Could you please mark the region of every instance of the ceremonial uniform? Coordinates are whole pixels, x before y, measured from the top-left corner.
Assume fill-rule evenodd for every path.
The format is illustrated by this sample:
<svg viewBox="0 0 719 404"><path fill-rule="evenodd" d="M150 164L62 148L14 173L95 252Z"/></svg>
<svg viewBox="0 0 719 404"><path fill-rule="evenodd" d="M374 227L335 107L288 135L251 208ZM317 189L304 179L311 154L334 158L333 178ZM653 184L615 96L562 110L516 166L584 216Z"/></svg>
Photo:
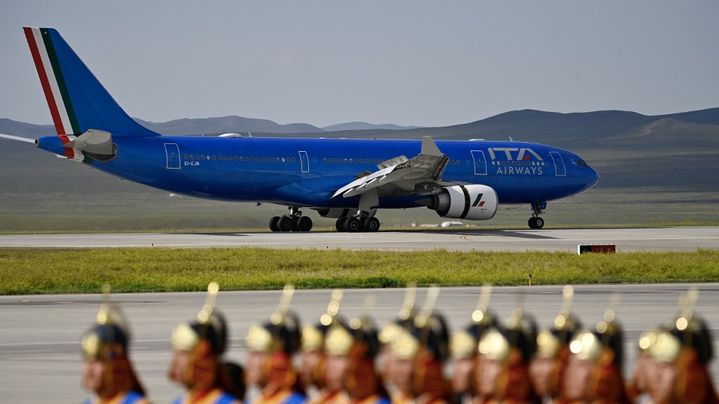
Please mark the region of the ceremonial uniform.
<svg viewBox="0 0 719 404"><path fill-rule="evenodd" d="M547 331L541 331L537 336L537 351L530 365L530 375L534 389L543 402L551 402L559 396L564 378L564 374L570 357L570 350L569 346L572 339L582 327L580 320L570 312L571 304L574 292L572 286L565 286L563 290L564 301L559 313L555 318L551 328Z"/></svg>
<svg viewBox="0 0 719 404"><path fill-rule="evenodd" d="M649 370L648 387L649 394L654 402L660 404L686 403L695 404L701 403L718 404L719 400L708 367L709 362L713 359L713 347L711 333L704 320L693 313L693 306L698 296L698 292L690 291L685 299L684 306L679 314L669 326L657 331L654 338L648 342L647 351L655 363Z"/></svg>
<svg viewBox="0 0 719 404"><path fill-rule="evenodd" d="M300 349L301 341L301 327L298 317L289 310L294 288L288 285L284 289L280 303L268 322L251 326L246 339L247 346L249 351L247 371L257 375L256 381L259 388L259 393L252 401L253 403L270 404L292 404L305 401L305 394L297 372L293 366L293 356Z"/></svg>
<svg viewBox="0 0 719 404"><path fill-rule="evenodd" d="M560 397L556 402L563 403L585 402L608 403L628 403L629 399L626 393L622 372L623 364L623 332L621 326L616 320L615 312L610 309L605 312L604 319L598 323L594 331L585 330L577 333L570 343L570 350L571 354L564 377Z"/></svg>
<svg viewBox="0 0 719 404"><path fill-rule="evenodd" d="M216 297L220 287L214 282L208 286L208 295L205 303L194 321L182 323L173 330L171 336L171 342L173 349L173 355L168 374L169 378L186 388L186 393L176 399L173 403L182 404L221 404L238 403L243 399L244 387L243 373L238 364L223 363L222 356L226 349L228 337L228 330L223 316L215 307Z"/></svg>
<svg viewBox="0 0 719 404"><path fill-rule="evenodd" d="M374 368L374 362L380 350L380 344L376 328L368 316L352 319L349 324L336 322L329 328L325 344L325 351L328 361L326 369L327 376L333 375L341 380L342 391L344 396L350 403L383 404L389 404L388 394L384 387L381 379Z"/></svg>
<svg viewBox="0 0 719 404"><path fill-rule="evenodd" d="M657 336L663 329L652 329L641 334L637 343L637 355L634 365L634 371L628 384L626 389L629 400L634 403L642 403L646 402L650 399L649 394L649 384L656 368L656 362L649 352L649 349L656 341Z"/></svg>
<svg viewBox="0 0 719 404"><path fill-rule="evenodd" d="M378 336L380 344L380 350L377 361L377 371L383 381L385 386L389 393L393 403L404 403L412 400L411 392L411 381L409 375L411 372L411 365L399 361L391 349L392 343L403 331L411 331L413 326L416 314L415 304L416 288L414 284L410 284L406 289L403 303L396 319L383 327Z"/></svg>
<svg viewBox="0 0 719 404"><path fill-rule="evenodd" d="M342 290L336 289L332 293L326 312L321 316L319 322L314 325L303 326L302 331L299 374L310 403L334 403L341 404L349 401L343 392L341 376L327 372L326 336L330 328L339 324L346 325L345 321L339 314L340 303L343 295Z"/></svg>
<svg viewBox="0 0 719 404"><path fill-rule="evenodd" d="M464 328L454 333L451 338L450 347L452 362L452 373L450 382L451 392L451 401L458 404L471 401L471 381L476 363L478 343L486 331L498 325L495 315L487 309L491 290L491 286L484 286L482 290L477 307L471 314L471 323Z"/></svg>
<svg viewBox="0 0 719 404"><path fill-rule="evenodd" d="M486 332L479 341L477 362L475 372L473 391L473 403L534 403L539 401L529 378L529 365L536 350L537 332L537 325L533 318L519 309L514 311L506 326L497 325Z"/></svg>
<svg viewBox="0 0 719 404"><path fill-rule="evenodd" d="M448 382L444 379L443 370L444 364L449 356L449 331L444 318L441 314L435 312L434 308L439 292L439 288L433 287L428 290L425 305L413 322L411 329L400 328L391 343L391 350L396 360L395 369L399 374L395 376L399 382L398 387L392 398L392 402L406 402L411 399L417 404L432 403L443 403L448 402L450 394Z"/></svg>
<svg viewBox="0 0 719 404"><path fill-rule="evenodd" d="M83 384L86 389L96 394L95 398L87 399L85 403L103 403L136 404L147 403L144 390L132 366L129 356L130 331L126 321L119 308L109 302L109 287L104 294L104 301L97 315L95 324L82 336L81 345L83 356Z"/></svg>

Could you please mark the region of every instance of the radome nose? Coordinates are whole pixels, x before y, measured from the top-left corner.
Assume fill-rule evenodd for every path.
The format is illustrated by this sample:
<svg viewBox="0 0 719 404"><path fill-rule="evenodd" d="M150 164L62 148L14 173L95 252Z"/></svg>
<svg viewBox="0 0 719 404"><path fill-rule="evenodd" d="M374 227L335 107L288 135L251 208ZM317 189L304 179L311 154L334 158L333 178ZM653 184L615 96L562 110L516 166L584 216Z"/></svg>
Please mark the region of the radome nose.
<svg viewBox="0 0 719 404"><path fill-rule="evenodd" d="M586 189L588 189L596 185L599 180L600 176L597 172L597 171L590 167L591 173L589 176L589 180Z"/></svg>

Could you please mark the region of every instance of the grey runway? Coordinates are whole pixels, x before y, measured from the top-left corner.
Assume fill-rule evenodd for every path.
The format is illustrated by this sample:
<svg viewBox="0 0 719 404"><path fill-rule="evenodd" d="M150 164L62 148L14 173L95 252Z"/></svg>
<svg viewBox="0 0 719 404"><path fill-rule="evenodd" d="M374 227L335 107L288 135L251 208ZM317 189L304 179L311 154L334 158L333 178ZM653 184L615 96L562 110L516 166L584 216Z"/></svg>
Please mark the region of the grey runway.
<svg viewBox="0 0 719 404"><path fill-rule="evenodd" d="M0 247L35 248L40 247L55 248L114 247L175 247L180 248L239 247L372 250L395 250L402 251L444 249L452 251L558 251L575 252L578 244L616 244L618 251L694 251L698 249L719 249L719 227L673 227L667 228L589 229L509 230L404 231L391 231L375 233L348 233L326 232L294 233L266 233L170 234L166 233L148 234L54 234L32 235L0 235Z"/></svg>
<svg viewBox="0 0 719 404"><path fill-rule="evenodd" d="M0 297L0 370L0 394L2 401L31 403L50 402L76 403L87 396L80 387L81 361L79 343L80 335L89 327L98 311L100 295L43 295L39 296L6 296ZM170 402L181 390L167 380L166 371L170 357L169 335L173 327L180 322L194 318L204 301L205 293L150 293L113 295L113 300L120 303L130 322L133 333L132 354L136 367L154 402ZM667 322L676 312L678 299L690 286L682 284L658 285L581 285L576 287L573 311L579 315L586 327L592 327L600 320L612 293L617 292L622 297L616 313L626 332L625 351L625 374L630 374L638 336L642 331ZM231 339L228 358L240 362L245 358L244 337L251 323L266 321L278 302L280 291L254 291L250 292L220 292L217 308L228 318ZM520 305L535 316L541 327L548 326L561 307L561 286L533 287L494 287L490 307L504 320ZM370 312L381 326L396 317L405 291L401 289L346 290L340 311L348 319L363 313L363 303L368 295L374 295L377 301ZM466 325L479 297L480 288L442 288L437 308L447 316L450 326L455 329ZM292 307L306 323L314 323L325 310L331 290L301 290L296 293ZM716 347L719 324L719 284L697 284L700 294L696 310L711 325ZM712 369L714 380L719 380L719 367L715 359ZM420 289L418 295L419 303L423 299L425 291Z"/></svg>

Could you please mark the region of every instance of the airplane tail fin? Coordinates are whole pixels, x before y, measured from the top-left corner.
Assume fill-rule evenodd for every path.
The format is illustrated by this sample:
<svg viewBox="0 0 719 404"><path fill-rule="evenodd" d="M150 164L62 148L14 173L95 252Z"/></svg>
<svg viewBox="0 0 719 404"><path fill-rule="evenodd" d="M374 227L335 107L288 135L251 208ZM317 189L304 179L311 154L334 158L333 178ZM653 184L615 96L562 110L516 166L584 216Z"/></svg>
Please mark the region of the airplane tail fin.
<svg viewBox="0 0 719 404"><path fill-rule="evenodd" d="M23 29L35 64L57 133L63 144L69 143L73 137L77 137L91 129L109 132L114 136L159 136L136 122L120 107L56 30L51 28L38 28L24 27Z"/></svg>

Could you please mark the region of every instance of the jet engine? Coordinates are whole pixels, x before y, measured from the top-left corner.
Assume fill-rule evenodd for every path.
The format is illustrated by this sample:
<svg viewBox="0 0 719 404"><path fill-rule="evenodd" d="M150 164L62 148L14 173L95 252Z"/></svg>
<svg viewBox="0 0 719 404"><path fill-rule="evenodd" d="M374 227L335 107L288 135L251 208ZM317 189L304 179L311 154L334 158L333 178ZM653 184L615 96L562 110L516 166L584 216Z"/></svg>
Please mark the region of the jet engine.
<svg viewBox="0 0 719 404"><path fill-rule="evenodd" d="M436 211L440 217L455 218L473 220L489 220L495 215L498 203L498 199L495 189L485 185L471 184L469 185L458 185L443 188L438 194L432 195L431 200L428 207Z"/></svg>

